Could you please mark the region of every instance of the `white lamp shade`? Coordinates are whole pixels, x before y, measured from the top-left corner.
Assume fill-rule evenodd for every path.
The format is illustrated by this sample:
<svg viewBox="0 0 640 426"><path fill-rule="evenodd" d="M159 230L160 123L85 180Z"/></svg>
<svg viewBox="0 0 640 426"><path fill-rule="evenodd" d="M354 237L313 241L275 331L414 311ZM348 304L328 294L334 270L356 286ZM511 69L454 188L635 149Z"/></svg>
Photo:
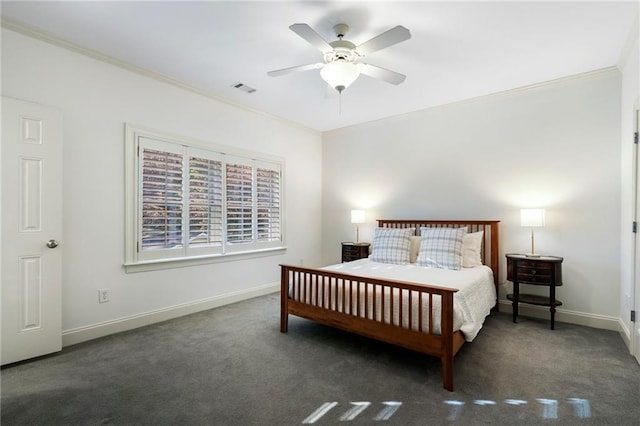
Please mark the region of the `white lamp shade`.
<svg viewBox="0 0 640 426"><path fill-rule="evenodd" d="M359 72L355 64L342 60L336 60L325 65L320 72L322 78L333 88L340 92L346 88L358 78Z"/></svg>
<svg viewBox="0 0 640 426"><path fill-rule="evenodd" d="M526 227L545 227L545 209L521 209L521 226Z"/></svg>
<svg viewBox="0 0 640 426"><path fill-rule="evenodd" d="M365 212L362 210L352 210L351 213L351 223L356 224L364 223L365 221Z"/></svg>

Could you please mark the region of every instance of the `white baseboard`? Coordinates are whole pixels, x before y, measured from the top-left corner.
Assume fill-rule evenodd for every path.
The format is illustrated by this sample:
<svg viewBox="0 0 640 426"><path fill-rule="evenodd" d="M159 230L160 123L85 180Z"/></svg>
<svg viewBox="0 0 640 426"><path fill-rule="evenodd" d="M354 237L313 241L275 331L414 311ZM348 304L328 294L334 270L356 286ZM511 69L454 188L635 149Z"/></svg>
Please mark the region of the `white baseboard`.
<svg viewBox="0 0 640 426"><path fill-rule="evenodd" d="M624 322L620 319L619 323L620 327L620 334L631 354L633 353L633 350L631 344L631 333Z"/></svg>
<svg viewBox="0 0 640 426"><path fill-rule="evenodd" d="M568 323L602 329L613 330L613 331L622 332L620 318L595 314L565 310L557 307L555 321ZM519 307L519 315L542 319L550 319L549 307L530 305L521 305ZM499 300L499 308L500 312L512 313L512 302L508 300Z"/></svg>
<svg viewBox="0 0 640 426"><path fill-rule="evenodd" d="M116 333L187 315L260 296L279 291L280 283L278 282L209 298L142 313L67 330L62 331L62 343L64 347Z"/></svg>
<svg viewBox="0 0 640 426"><path fill-rule="evenodd" d="M280 283L273 283L249 289L151 311L62 331L62 346L67 346L156 323L245 300L279 291ZM630 348L630 338L629 331L619 318L567 310L557 309L556 316L556 321L615 331L619 332L626 344ZM547 307L527 305L519 305L519 315L543 319L549 319L549 311ZM499 300L499 312L512 313L512 301Z"/></svg>

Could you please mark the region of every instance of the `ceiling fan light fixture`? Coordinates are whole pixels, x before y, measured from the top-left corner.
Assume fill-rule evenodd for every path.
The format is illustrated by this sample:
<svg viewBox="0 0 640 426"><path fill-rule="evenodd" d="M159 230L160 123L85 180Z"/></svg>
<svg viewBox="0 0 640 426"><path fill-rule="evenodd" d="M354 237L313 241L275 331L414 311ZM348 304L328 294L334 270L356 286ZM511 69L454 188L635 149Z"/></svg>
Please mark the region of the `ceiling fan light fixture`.
<svg viewBox="0 0 640 426"><path fill-rule="evenodd" d="M341 92L354 82L358 77L360 73L358 69L354 63L343 60L336 60L325 65L320 72L322 78L326 82L333 88L339 92Z"/></svg>

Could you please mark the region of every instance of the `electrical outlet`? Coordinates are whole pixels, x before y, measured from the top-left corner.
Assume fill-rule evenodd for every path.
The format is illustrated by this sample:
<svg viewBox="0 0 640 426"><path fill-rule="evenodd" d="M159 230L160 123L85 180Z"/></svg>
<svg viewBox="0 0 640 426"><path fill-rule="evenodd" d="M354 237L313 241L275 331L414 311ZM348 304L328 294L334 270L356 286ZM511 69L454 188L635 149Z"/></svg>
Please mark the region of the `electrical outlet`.
<svg viewBox="0 0 640 426"><path fill-rule="evenodd" d="M99 289L98 292L98 302L101 303L106 303L110 301L110 296L109 289Z"/></svg>

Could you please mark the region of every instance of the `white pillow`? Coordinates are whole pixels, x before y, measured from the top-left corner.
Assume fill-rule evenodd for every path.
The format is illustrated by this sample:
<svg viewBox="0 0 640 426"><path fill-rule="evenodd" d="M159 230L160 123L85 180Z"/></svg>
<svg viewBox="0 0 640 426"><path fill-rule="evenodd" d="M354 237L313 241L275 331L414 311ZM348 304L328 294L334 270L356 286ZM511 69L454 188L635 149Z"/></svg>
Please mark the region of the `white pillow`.
<svg viewBox="0 0 640 426"><path fill-rule="evenodd" d="M412 237L411 235L410 254L410 263L416 263L419 252L421 241L421 236L417 236L413 235Z"/></svg>
<svg viewBox="0 0 640 426"><path fill-rule="evenodd" d="M462 228L421 228L421 243L418 257L417 264L421 266L427 266L444 269L459 270L462 266L462 244L463 238L467 231L466 227Z"/></svg>
<svg viewBox="0 0 640 426"><path fill-rule="evenodd" d="M477 232L464 234L463 241L462 256L463 258L462 263L463 267L473 267L482 265L481 250L484 235L484 231Z"/></svg>
<svg viewBox="0 0 640 426"><path fill-rule="evenodd" d="M415 228L376 228L374 231L374 237L372 247L371 261L396 264L406 264L410 262L410 251L411 237L415 232Z"/></svg>

